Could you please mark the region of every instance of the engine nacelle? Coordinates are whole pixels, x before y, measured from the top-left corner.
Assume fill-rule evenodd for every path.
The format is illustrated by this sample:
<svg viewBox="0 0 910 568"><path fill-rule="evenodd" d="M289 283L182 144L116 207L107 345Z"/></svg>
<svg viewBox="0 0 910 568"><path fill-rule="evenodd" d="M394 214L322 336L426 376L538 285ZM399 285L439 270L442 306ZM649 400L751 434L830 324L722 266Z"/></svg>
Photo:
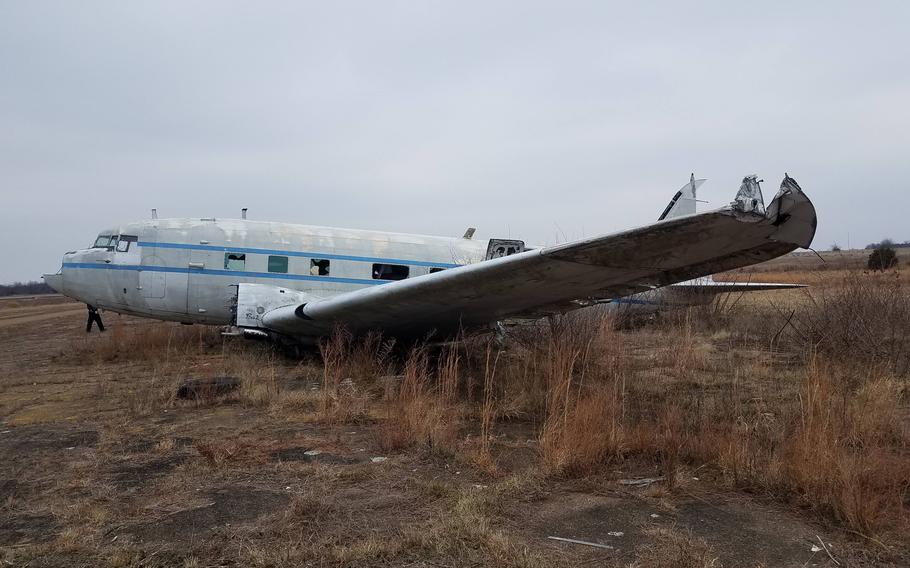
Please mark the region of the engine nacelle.
<svg viewBox="0 0 910 568"><path fill-rule="evenodd" d="M317 298L313 295L288 288L267 285L263 284L242 283L237 285L238 290L234 310L234 324L241 328L261 329L266 327L262 322L265 315L276 309L289 306L299 306Z"/></svg>

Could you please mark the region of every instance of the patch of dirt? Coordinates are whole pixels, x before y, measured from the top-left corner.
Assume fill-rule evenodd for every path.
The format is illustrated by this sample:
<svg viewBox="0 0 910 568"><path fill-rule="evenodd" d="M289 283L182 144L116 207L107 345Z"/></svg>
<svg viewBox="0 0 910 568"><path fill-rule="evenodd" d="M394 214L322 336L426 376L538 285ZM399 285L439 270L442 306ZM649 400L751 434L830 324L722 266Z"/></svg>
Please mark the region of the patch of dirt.
<svg viewBox="0 0 910 568"><path fill-rule="evenodd" d="M40 514L17 513L0 516L0 546L6 546L47 542L54 538L57 526L53 516Z"/></svg>
<svg viewBox="0 0 910 568"><path fill-rule="evenodd" d="M61 309L55 306L51 306L46 308L38 308L25 310L21 313L11 314L0 316L0 328L13 328L46 320L54 320L65 316L70 317L74 317L83 312L85 312L85 308L80 306L68 307Z"/></svg>
<svg viewBox="0 0 910 568"><path fill-rule="evenodd" d="M259 490L241 486L227 486L206 492L205 496L211 499L211 503L169 514L152 522L142 524L126 530L142 542L163 542L171 544L179 542L188 542L202 537L221 527L239 524L254 520L259 517L279 510L287 506L290 500L288 495L271 491Z"/></svg>
<svg viewBox="0 0 910 568"><path fill-rule="evenodd" d="M551 536L580 540L611 546L611 556L624 556L633 551L635 547L643 541L642 529L651 522L650 514L660 514L659 508L643 501L579 493L564 493L551 496L542 502L530 505L537 510L532 517L523 507L521 512L516 512L515 517L529 516L536 519L529 524L541 540ZM578 545L558 543L558 547L570 547Z"/></svg>
<svg viewBox="0 0 910 568"><path fill-rule="evenodd" d="M706 500L693 500L679 503L675 520L695 535L703 538L713 545L719 555L733 565L743 565L759 561L771 566L803 566L814 556L811 551L817 532L813 532L812 527L782 511L776 510L751 502L745 503L739 498L718 499L713 503Z"/></svg>
<svg viewBox="0 0 910 568"><path fill-rule="evenodd" d="M115 486L122 489L133 489L141 487L166 475L179 465L187 461L187 456L170 456L163 458L150 460L138 463L132 462L121 464L108 470L110 481Z"/></svg>
<svg viewBox="0 0 910 568"><path fill-rule="evenodd" d="M360 459L350 456L342 456L325 452L321 452L314 455L306 453L314 448L302 447L291 447L277 450L271 453L270 457L273 461L286 462L307 462L333 464L347 464L362 463L368 460L366 458Z"/></svg>
<svg viewBox="0 0 910 568"><path fill-rule="evenodd" d="M0 479L0 503L8 498L13 497L18 493L19 485L17 481L13 479Z"/></svg>
<svg viewBox="0 0 910 568"><path fill-rule="evenodd" d="M824 565L821 558L811 552L815 535L820 533L809 524L786 513L733 496L710 496L710 500L700 496L678 496L673 498L674 508L669 511L645 498L635 499L579 493L551 495L544 502L531 505L536 509L531 526L540 539L554 536L610 545L614 550L600 550L600 556L631 562L638 547L651 544L650 529L661 527L703 538L723 566L765 565L778 567L805 566L810 560ZM582 546L577 544L556 543L561 548ZM522 513L512 513L521 518Z"/></svg>
<svg viewBox="0 0 910 568"><path fill-rule="evenodd" d="M63 424L42 424L36 425L3 428L6 433L0 435L0 453L11 455L26 454L50 450L63 450L82 446L93 447L98 443L99 435L97 431L81 429Z"/></svg>

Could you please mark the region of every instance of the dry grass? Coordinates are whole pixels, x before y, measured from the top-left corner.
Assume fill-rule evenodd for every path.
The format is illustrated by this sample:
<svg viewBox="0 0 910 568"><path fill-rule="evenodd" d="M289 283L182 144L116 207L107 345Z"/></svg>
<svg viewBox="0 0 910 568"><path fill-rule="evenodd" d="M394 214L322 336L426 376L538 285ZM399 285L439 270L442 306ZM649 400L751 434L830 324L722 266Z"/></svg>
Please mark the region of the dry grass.
<svg viewBox="0 0 910 568"><path fill-rule="evenodd" d="M386 380L378 438L383 449L392 452L417 445L447 454L465 449L465 412L477 412L480 434L471 462L487 473L498 472L490 437L494 420L528 419L539 424L539 463L544 472L561 477L585 477L631 461L652 464L671 491L685 468L710 468L731 486L760 491L808 509L862 535L906 534L910 436L906 428L907 342L910 337L910 305L899 279L853 275L837 288L819 290L790 315L772 306L726 304L722 310L683 311L654 327L618 333L611 318L594 312L566 316L514 331L512 348L501 353L487 341L469 337L432 359L425 348L413 348L402 365L400 381ZM326 367L325 391L338 391L337 371L344 357L324 348ZM651 348L635 352L629 345L632 339ZM726 323L718 328L719 313Z"/></svg>
<svg viewBox="0 0 910 568"><path fill-rule="evenodd" d="M89 334L68 346L58 357L82 363L93 363L141 361L153 361L167 363L173 360L180 360L222 346L222 339L218 329L208 326L187 326L160 322L148 325L126 325L117 317L108 317L108 326L103 334Z"/></svg>
<svg viewBox="0 0 910 568"><path fill-rule="evenodd" d="M418 346L411 349L403 365L403 372L400 381L390 377L386 382L382 404L385 419L379 428L378 442L385 451L398 451L418 444L434 452L451 453L456 443L460 421L459 408L452 401L449 395L440 385L437 375L431 374L429 354L425 348ZM448 374L444 380L458 384L458 368L449 361L443 365Z"/></svg>
<svg viewBox="0 0 910 568"><path fill-rule="evenodd" d="M551 472L575 476L586 475L612 460L621 457L626 437L623 422L627 373L624 342L614 330L613 319L600 313L581 316L573 316L552 322L549 335L540 336L546 343L539 348L546 351L549 364L545 369L547 389L546 414L540 440L541 458L546 469Z"/></svg>
<svg viewBox="0 0 910 568"><path fill-rule="evenodd" d="M651 542L638 548L636 561L631 564L629 568L719 568L721 564L719 558L705 540L694 536L690 533L671 527L649 529L648 534Z"/></svg>
<svg viewBox="0 0 910 568"><path fill-rule="evenodd" d="M200 467L214 477L229 471L291 472L309 485L277 519L275 534L291 543L279 553L252 546L243 553L250 564L272 565L320 558L327 565L378 564L440 558L447 564L521 566L546 565L546 558L517 544L500 523L504 504L534 498L552 483L610 483L615 470L643 472L665 478L655 491L664 500L683 493L692 471L727 488L758 493L888 547L909 539L910 433L907 404L910 363L910 304L903 276L829 273L829 285L770 301L722 299L718 304L679 312L652 325L618 331L612 317L592 310L513 329L507 349L498 349L488 337L466 336L436 351L420 344L395 355L394 344L376 335L355 337L339 329L320 344L322 361L290 361L261 346L230 344L203 328L164 325L112 326L110 333L76 342L58 358L84 367L135 364L151 369L149 379L98 388L98 398L117 398L133 419L175 407L203 409L231 405L289 424L308 423L329 429L368 430L379 450L417 460L413 472L443 461L468 468L497 487L485 493L433 478L418 487L420 501L444 504L443 513L422 516L382 538L366 531L353 540L342 538L339 519L357 517L324 495L330 488L347 485L329 465L268 464L277 442L243 434L227 439L211 433L197 437L190 449L205 461ZM716 550L683 530L662 528L649 535L653 542L637 550L636 566L718 566ZM176 383L186 377L236 376L242 381L235 392L182 401L174 397ZM507 463L498 433L517 425L527 458L520 473ZM62 533L54 546L67 550L76 546L83 533ZM172 434L156 443L153 450L163 457L176 451ZM122 550L110 563L130 563L132 552ZM364 481L360 470L350 485ZM18 506L9 499L0 510ZM99 517L86 508L85 518Z"/></svg>
<svg viewBox="0 0 910 568"><path fill-rule="evenodd" d="M769 329L779 330L787 316L772 307L745 306L735 309L724 332L703 324L702 315L683 312L654 328L633 333L651 336L655 346L644 359L628 356L623 346L627 339L606 326L568 320L555 323L550 334L521 335L521 349L546 355L530 367L511 357L501 375L512 382L504 390L524 389L518 397L528 409L543 404L546 410L540 438L540 462L548 472L571 477L587 476L632 459L653 462L671 489L684 467L712 467L733 486L762 491L800 505L863 535L908 534L907 497L910 480L910 434L907 427L907 343L910 339L910 302L898 279L867 279L861 274L844 281L834 293L827 289L816 292L797 312L799 323L789 323L792 336L775 344L791 348L790 355L763 351ZM718 343L726 352L721 360L715 354Z"/></svg>
<svg viewBox="0 0 910 568"><path fill-rule="evenodd" d="M322 420L333 423L341 423L359 420L368 415L368 406L373 397L371 392L381 378L388 375L391 368L391 357L394 341L383 341L380 335L371 333L365 336L356 338L342 327L337 327L331 336L320 341L319 346L323 364L323 373L319 415Z"/></svg>
<svg viewBox="0 0 910 568"><path fill-rule="evenodd" d="M315 417L334 425L380 417L376 438L383 451L394 452L417 446L445 456L468 450L468 461L487 473L498 473L492 442L495 421L523 419L539 425L540 466L549 475L583 477L632 460L653 464L671 489L683 468L711 466L732 486L757 489L798 504L863 535L906 531L910 438L905 407L910 363L910 299L900 276L849 273L838 284L811 291L788 312L773 305L731 302L680 312L652 327L619 333L611 318L595 311L565 316L515 330L508 351L496 349L488 338L464 337L432 356L426 347L413 347L402 360L393 357L393 344L377 335L355 337L340 329L321 343L321 390L283 390L279 376L290 368L270 350L228 350L217 335L200 327L115 325L106 336L75 344L65 356L96 362L152 361L155 377L128 390L125 401L135 416L146 415L175 404L174 387L189 360L221 350L220 364L202 374L240 376L241 389L227 396L196 399L195 405L231 403ZM196 449L214 466L263 454L261 450L233 442L201 442ZM479 436L470 444L470 415L478 417ZM636 352L629 344L651 345Z"/></svg>
<svg viewBox="0 0 910 568"><path fill-rule="evenodd" d="M797 310L792 326L787 331L798 341L846 367L855 367L856 371L870 367L881 367L899 376L910 374L910 337L908 333L910 318L910 285L902 281L899 272L887 274L873 274L856 272L844 276L837 287L822 289L810 296L811 302L801 310Z"/></svg>

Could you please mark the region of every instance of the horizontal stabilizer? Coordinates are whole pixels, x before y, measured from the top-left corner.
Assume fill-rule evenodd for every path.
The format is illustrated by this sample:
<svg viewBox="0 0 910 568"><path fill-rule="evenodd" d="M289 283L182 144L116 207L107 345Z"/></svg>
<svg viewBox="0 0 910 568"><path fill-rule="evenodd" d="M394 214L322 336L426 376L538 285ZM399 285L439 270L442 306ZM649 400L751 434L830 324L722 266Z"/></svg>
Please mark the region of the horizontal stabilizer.
<svg viewBox="0 0 910 568"><path fill-rule="evenodd" d="M710 280L704 280L696 283L686 282L672 285L673 290L718 294L725 293L792 289L809 287L804 284L780 283L742 282L718 282Z"/></svg>

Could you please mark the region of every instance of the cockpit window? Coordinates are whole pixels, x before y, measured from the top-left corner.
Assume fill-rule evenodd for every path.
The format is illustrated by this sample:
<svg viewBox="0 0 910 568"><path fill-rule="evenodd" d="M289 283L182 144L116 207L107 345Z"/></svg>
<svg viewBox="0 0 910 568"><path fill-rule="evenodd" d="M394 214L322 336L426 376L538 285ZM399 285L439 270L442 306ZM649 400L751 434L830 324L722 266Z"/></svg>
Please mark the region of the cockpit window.
<svg viewBox="0 0 910 568"><path fill-rule="evenodd" d="M105 235L99 235L94 244L92 248L105 248L112 249L116 244L117 240L117 236Z"/></svg>
<svg viewBox="0 0 910 568"><path fill-rule="evenodd" d="M130 250L131 244L138 241L138 237L129 235L120 235L116 247L116 252L127 252Z"/></svg>

